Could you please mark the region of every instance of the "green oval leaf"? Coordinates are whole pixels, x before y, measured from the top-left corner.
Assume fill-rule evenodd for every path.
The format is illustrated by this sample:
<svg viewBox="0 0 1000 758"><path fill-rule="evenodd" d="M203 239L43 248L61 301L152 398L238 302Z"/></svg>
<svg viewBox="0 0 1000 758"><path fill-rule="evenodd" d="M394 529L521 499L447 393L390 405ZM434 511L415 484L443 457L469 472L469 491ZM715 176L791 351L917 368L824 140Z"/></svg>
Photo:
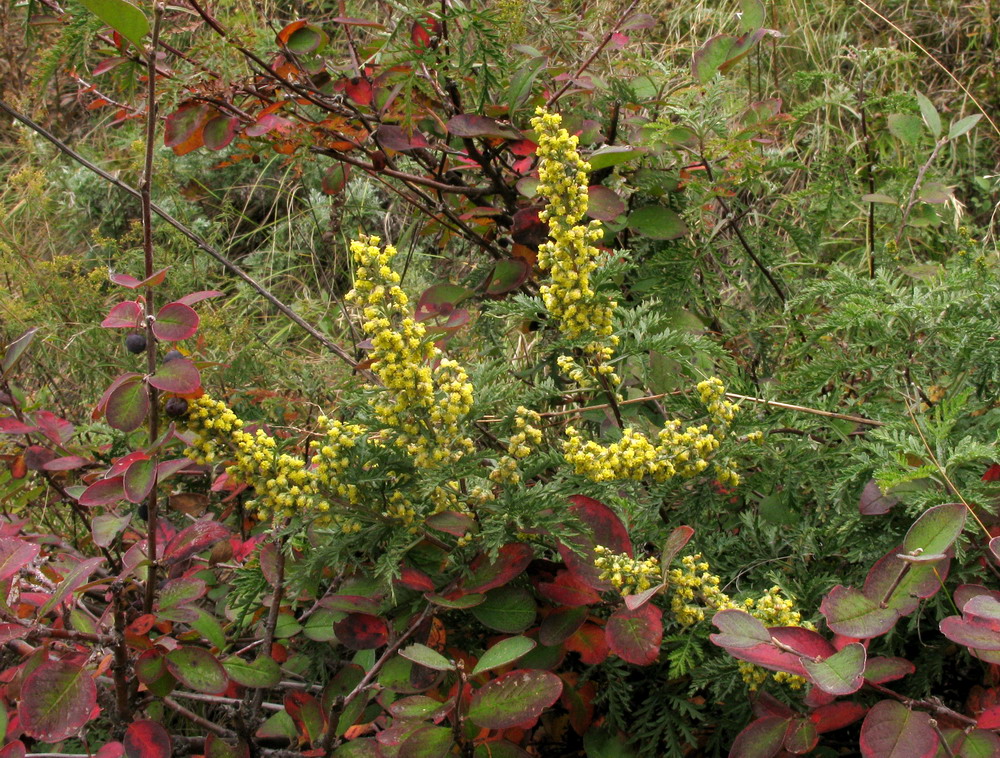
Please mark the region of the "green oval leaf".
<svg viewBox="0 0 1000 758"><path fill-rule="evenodd" d="M454 664L445 657L431 648L419 643L414 643L399 651L399 655L411 661L431 669L441 671L450 671L455 668Z"/></svg>
<svg viewBox="0 0 1000 758"><path fill-rule="evenodd" d="M800 659L811 680L822 690L832 695L843 696L858 691L864 682L864 674L866 659L866 651L862 643L856 642L846 646L833 655L821 661L815 661L805 658Z"/></svg>
<svg viewBox="0 0 1000 758"><path fill-rule="evenodd" d="M102 21L132 43L141 50L143 46L142 38L150 32L149 22L142 10L126 0L79 0L81 4Z"/></svg>
<svg viewBox="0 0 1000 758"><path fill-rule="evenodd" d="M605 146L593 152L586 160L589 165L591 171L596 171L616 165L621 164L645 154L645 150L625 145L618 145L614 146Z"/></svg>
<svg viewBox="0 0 1000 758"><path fill-rule="evenodd" d="M538 717L544 709L554 704L562 692L563 684L559 677L549 672L536 670L515 670L488 683L473 694L467 717L478 726L489 729L506 729Z"/></svg>
<svg viewBox="0 0 1000 758"><path fill-rule="evenodd" d="M963 530L967 514L967 507L960 503L949 503L930 508L910 527L903 542L903 552L914 555L927 554L943 554L950 548Z"/></svg>
<svg viewBox="0 0 1000 758"><path fill-rule="evenodd" d="M659 205L649 205L632 212L628 217L627 226L635 232L652 239L669 240L680 238L688 233L688 229L677 213L670 209Z"/></svg>
<svg viewBox="0 0 1000 758"><path fill-rule="evenodd" d="M537 614L535 602L530 592L522 588L506 586L488 592L485 601L472 609L472 614L484 625L493 630L511 634L518 633L528 628L534 621Z"/></svg>
<svg viewBox="0 0 1000 758"><path fill-rule="evenodd" d="M500 641L484 653L472 671L473 676L483 672L509 664L517 660L535 648L537 643L533 640L523 636L515 636Z"/></svg>
<svg viewBox="0 0 1000 758"><path fill-rule="evenodd" d="M228 687L229 678L224 668L213 655L203 648L192 646L181 646L165 654L167 670L183 684L199 692L218 695L224 693Z"/></svg>
<svg viewBox="0 0 1000 758"><path fill-rule="evenodd" d="M124 432L131 432L143 425L148 415L150 404L148 390L144 382L139 378L134 378L116 387L109 395L105 409L106 420L111 427Z"/></svg>
<svg viewBox="0 0 1000 758"><path fill-rule="evenodd" d="M134 503L142 503L152 490L156 480L156 463L153 458L138 460L130 465L124 476L123 487L125 496L128 501Z"/></svg>

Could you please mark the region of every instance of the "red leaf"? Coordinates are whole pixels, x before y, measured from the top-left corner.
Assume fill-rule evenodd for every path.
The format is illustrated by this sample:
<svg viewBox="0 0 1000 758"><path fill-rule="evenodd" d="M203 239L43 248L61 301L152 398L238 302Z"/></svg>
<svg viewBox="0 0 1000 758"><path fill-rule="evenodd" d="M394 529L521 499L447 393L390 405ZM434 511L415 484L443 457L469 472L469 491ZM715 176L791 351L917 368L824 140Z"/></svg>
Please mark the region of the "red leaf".
<svg viewBox="0 0 1000 758"><path fill-rule="evenodd" d="M541 595L555 603L572 607L594 604L600 602L600 595L580 580L573 574L567 571L560 571L552 583L538 583L538 589Z"/></svg>
<svg viewBox="0 0 1000 758"><path fill-rule="evenodd" d="M778 753L782 746L791 723L791 719L774 716L770 716L753 721L738 734L729 752L730 758L770 758Z"/></svg>
<svg viewBox="0 0 1000 758"><path fill-rule="evenodd" d="M401 569L401 573L398 582L408 589L424 592L425 591L432 591L436 588L430 577L425 573L413 567L405 566Z"/></svg>
<svg viewBox="0 0 1000 758"><path fill-rule="evenodd" d="M843 728L853 723L864 716L867 711L866 707L858 703L841 701L818 707L810 715L810 719L816 724L816 728L819 733L823 733Z"/></svg>
<svg viewBox="0 0 1000 758"><path fill-rule="evenodd" d="M194 363L187 359L179 358L162 364L153 375L148 378L149 384L161 390L179 394L184 394L193 392L201 386L200 374Z"/></svg>
<svg viewBox="0 0 1000 758"><path fill-rule="evenodd" d="M36 471L43 470L45 465L56 457L56 454L48 448L38 445L32 445L24 449L23 454L26 466L29 470Z"/></svg>
<svg viewBox="0 0 1000 758"><path fill-rule="evenodd" d="M988 467L984 474L982 476L982 481L987 482L992 482L1000 480L1000 463L995 463Z"/></svg>
<svg viewBox="0 0 1000 758"><path fill-rule="evenodd" d="M204 145L203 134L204 127L214 109L208 104L190 101L182 104L174 113L167 116L165 127L164 143L167 147L171 147L176 155L182 156Z"/></svg>
<svg viewBox="0 0 1000 758"><path fill-rule="evenodd" d="M121 274L113 273L109 275L110 280L114 283L130 289L135 289L146 286L155 286L163 282L167 272L170 267L166 267L141 280L127 274Z"/></svg>
<svg viewBox="0 0 1000 758"><path fill-rule="evenodd" d="M625 212L626 208L625 202L612 190L601 185L595 185L588 188L589 199L587 213L588 217L603 221L612 221Z"/></svg>
<svg viewBox="0 0 1000 758"><path fill-rule="evenodd" d="M105 744L99 748L94 757L95 758L120 758L125 754L124 745L120 742L114 741Z"/></svg>
<svg viewBox="0 0 1000 758"><path fill-rule="evenodd" d="M0 418L0 434L29 434L40 430L37 426L33 426L23 423L13 416Z"/></svg>
<svg viewBox="0 0 1000 758"><path fill-rule="evenodd" d="M1000 704L986 709L979 716L977 720L977 727L984 729L995 729L1000 728Z"/></svg>
<svg viewBox="0 0 1000 758"><path fill-rule="evenodd" d="M17 480L24 479L27 475L28 471L24 455L16 455L10 462L9 467L11 478Z"/></svg>
<svg viewBox="0 0 1000 758"><path fill-rule="evenodd" d="M208 290L206 291L198 291L179 298L175 301L184 305L191 306L203 300L211 298L223 296L224 292L212 290Z"/></svg>
<svg viewBox="0 0 1000 758"><path fill-rule="evenodd" d="M35 543L30 543L17 538L0 538L0 581L4 581L14 575L22 568L26 566L37 557L40 551L40 546Z"/></svg>
<svg viewBox="0 0 1000 758"><path fill-rule="evenodd" d="M361 105L370 105L373 98L373 87L369 81L361 77L354 77L347 80L345 84L345 91L348 97L355 102Z"/></svg>
<svg viewBox="0 0 1000 758"><path fill-rule="evenodd" d="M117 476L97 481L88 487L80 496L78 501L80 505L86 506L107 505L125 500L124 485L124 476Z"/></svg>
<svg viewBox="0 0 1000 758"><path fill-rule="evenodd" d="M85 458L78 456L64 456L52 460L43 465L43 469L47 471L64 471L75 470L88 465L91 461Z"/></svg>
<svg viewBox="0 0 1000 758"><path fill-rule="evenodd" d="M97 690L93 677L81 666L62 661L47 661L39 666L25 681L21 690L21 700L18 711L25 734L49 743L58 742L76 734L90 719L97 705Z"/></svg>
<svg viewBox="0 0 1000 758"><path fill-rule="evenodd" d="M9 743L0 750L0 758L25 758L26 754L26 748L24 744L21 740L16 740Z"/></svg>
<svg viewBox="0 0 1000 758"><path fill-rule="evenodd" d="M65 575L62 581L52 595L36 613L39 618L57 608L62 602L87 581L92 573L105 559L101 557L93 557L82 560L71 568Z"/></svg>
<svg viewBox="0 0 1000 758"><path fill-rule="evenodd" d="M462 590L464 594L483 593L503 585L519 575L525 570L533 557L533 550L528 544L518 542L505 545L499 550L496 560L492 562L487 562L487 556L483 554L478 555L471 565L472 574L463 583Z"/></svg>
<svg viewBox="0 0 1000 758"><path fill-rule="evenodd" d="M324 194L331 195L339 194L343 190L346 185L350 175L350 165L342 163L336 163L328 168L324 173L321 182L321 189Z"/></svg>
<svg viewBox="0 0 1000 758"><path fill-rule="evenodd" d="M883 494L880 488L873 478L867 483L862 492L859 503L859 510L862 515L881 515L889 512L893 507L899 503L899 499L887 494Z"/></svg>
<svg viewBox="0 0 1000 758"><path fill-rule="evenodd" d="M156 480L156 465L151 458L134 462L124 475L123 486L124 493L128 501L134 503L142 503L152 490Z"/></svg>
<svg viewBox="0 0 1000 758"><path fill-rule="evenodd" d="M600 570L593 564L597 556L594 547L600 544L615 553L625 553L632 556L632 546L626 529L619 518L610 508L596 500L582 495L577 495L570 498L573 503L569 511L591 530L591 535L581 535L572 541L572 546L559 544L557 549L569 569L578 579L597 591L608 591L613 589L611 583L599 578Z"/></svg>
<svg viewBox="0 0 1000 758"><path fill-rule="evenodd" d="M606 659L609 653L608 644L604 630L592 623L585 623L578 632L567 640L565 644L565 650L578 653L585 664L590 665L598 665Z"/></svg>
<svg viewBox="0 0 1000 758"><path fill-rule="evenodd" d="M381 617L363 613L352 613L334 625L334 631L339 641L349 648L355 650L363 650L374 649L385 645L388 641L389 630L386 622Z"/></svg>
<svg viewBox="0 0 1000 758"><path fill-rule="evenodd" d="M406 130L396 125L380 125L374 135L376 140L380 146L399 152L405 153L422 148L429 148L430 146L423 134L417 130Z"/></svg>
<svg viewBox="0 0 1000 758"><path fill-rule="evenodd" d="M101 326L105 328L138 328L141 324L143 317L143 309L139 302L132 301L124 301L114 306L110 311L107 317L101 322Z"/></svg>
<svg viewBox="0 0 1000 758"><path fill-rule="evenodd" d="M169 564L184 560L195 554L204 550L216 542L230 538L230 532L228 528L218 522L207 520L202 520L194 523L182 530L171 539L164 550L164 561Z"/></svg>
<svg viewBox="0 0 1000 758"><path fill-rule="evenodd" d="M124 747L127 758L171 758L173 748L170 736L166 729L157 722L149 720L138 720L131 723L127 729L124 739Z"/></svg>
<svg viewBox="0 0 1000 758"><path fill-rule="evenodd" d="M656 661L659 655L663 634L662 611L653 604L647 604L635 610L621 609L614 612L608 620L605 631L610 650L626 661L638 665L649 665Z"/></svg>
<svg viewBox="0 0 1000 758"><path fill-rule="evenodd" d="M280 134L287 134L291 129L293 125L290 120L272 113L267 113L260 116L256 122L245 130L246 137L255 137L262 136L276 130Z"/></svg>
<svg viewBox="0 0 1000 758"><path fill-rule="evenodd" d="M119 385L111 392L106 401L104 410L108 424L114 428L126 432L131 432L143 425L148 415L150 403L148 390L145 383L136 376Z"/></svg>
<svg viewBox="0 0 1000 758"><path fill-rule="evenodd" d="M489 729L506 729L536 719L544 709L555 703L562 693L563 683L559 677L547 671L519 669L492 680L473 694L468 713L469 719L478 726Z"/></svg>
<svg viewBox="0 0 1000 758"><path fill-rule="evenodd" d="M495 119L473 114L461 114L452 117L446 124L449 133L462 138L485 137L500 139L522 140L524 135L510 124L502 124Z"/></svg>
<svg viewBox="0 0 1000 758"><path fill-rule="evenodd" d="M197 330L199 318L196 312L189 306L179 302L174 302L164 305L158 312L152 328L156 338L163 341L179 341L193 336Z"/></svg>

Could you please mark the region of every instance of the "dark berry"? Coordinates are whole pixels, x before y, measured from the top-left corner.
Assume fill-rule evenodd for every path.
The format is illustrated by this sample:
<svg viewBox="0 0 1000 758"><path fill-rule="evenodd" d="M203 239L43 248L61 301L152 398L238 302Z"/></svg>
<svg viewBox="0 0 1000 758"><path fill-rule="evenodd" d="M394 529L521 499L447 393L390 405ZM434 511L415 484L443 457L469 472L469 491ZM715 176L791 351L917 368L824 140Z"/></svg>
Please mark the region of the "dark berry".
<svg viewBox="0 0 1000 758"><path fill-rule="evenodd" d="M141 334L130 334L125 339L125 346L128 351L133 354L140 354L146 351L147 345L147 341L145 336Z"/></svg>
<svg viewBox="0 0 1000 758"><path fill-rule="evenodd" d="M166 353L163 357L163 362L168 362L177 359L185 358L184 357L183 353L176 349L172 349Z"/></svg>
<svg viewBox="0 0 1000 758"><path fill-rule="evenodd" d="M175 418L181 417L187 414L188 410L188 403L186 399L178 397L170 397L165 404L165 411L166 415Z"/></svg>
<svg viewBox="0 0 1000 758"><path fill-rule="evenodd" d="M145 502L139 505L137 510L137 514L142 521L148 521L149 512L148 511L148 506Z"/></svg>

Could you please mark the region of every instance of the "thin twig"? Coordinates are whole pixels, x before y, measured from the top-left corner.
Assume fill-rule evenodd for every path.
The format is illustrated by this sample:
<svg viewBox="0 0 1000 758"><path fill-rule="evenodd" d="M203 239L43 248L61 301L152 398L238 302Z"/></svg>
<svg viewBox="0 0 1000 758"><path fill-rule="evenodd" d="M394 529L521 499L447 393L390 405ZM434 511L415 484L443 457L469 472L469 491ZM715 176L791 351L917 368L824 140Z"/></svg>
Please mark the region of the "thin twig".
<svg viewBox="0 0 1000 758"><path fill-rule="evenodd" d="M220 726L186 708L175 701L170 697L165 697L161 700L166 706L186 719L219 736L225 738L235 737L237 735L230 730Z"/></svg>

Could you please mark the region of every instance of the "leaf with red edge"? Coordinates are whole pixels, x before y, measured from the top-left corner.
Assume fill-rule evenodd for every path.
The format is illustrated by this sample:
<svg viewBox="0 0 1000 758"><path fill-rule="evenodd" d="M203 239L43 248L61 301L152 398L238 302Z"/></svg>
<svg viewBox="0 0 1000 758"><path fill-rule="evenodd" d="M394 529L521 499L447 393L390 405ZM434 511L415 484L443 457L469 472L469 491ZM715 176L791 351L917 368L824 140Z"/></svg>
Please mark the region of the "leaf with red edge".
<svg viewBox="0 0 1000 758"><path fill-rule="evenodd" d="M995 729L1000 728L1000 704L986 709L980 714L977 720L977 727L984 729Z"/></svg>
<svg viewBox="0 0 1000 758"><path fill-rule="evenodd" d="M46 742L55 743L74 735L89 721L97 705L97 689L92 675L81 666L64 661L45 661L27 677L21 689L21 698L18 711L25 734Z"/></svg>
<svg viewBox="0 0 1000 758"><path fill-rule="evenodd" d="M112 741L101 746L94 755L94 758L121 758L125 753L124 745L120 742L116 741Z"/></svg>
<svg viewBox="0 0 1000 758"><path fill-rule="evenodd" d="M138 720L132 722L127 728L123 742L127 758L171 758L173 750L172 742L169 734L164 727L155 721L147 720Z"/></svg>
<svg viewBox="0 0 1000 758"><path fill-rule="evenodd" d="M583 663L590 665L597 665L605 661L609 653L609 647L604 630L592 623L585 623L573 636L566 641L565 646L567 651L575 652L579 654Z"/></svg>
<svg viewBox="0 0 1000 758"><path fill-rule="evenodd" d="M430 516L425 520L425 524L433 529L460 537L470 532L475 533L479 528L478 523L472 515L453 511L443 511Z"/></svg>
<svg viewBox="0 0 1000 758"><path fill-rule="evenodd" d="M70 440L74 432L75 428L73 424L51 412L45 410L36 412L33 416L33 421L50 441L58 445L63 445Z"/></svg>
<svg viewBox="0 0 1000 758"><path fill-rule="evenodd" d="M890 608L883 608L858 590L838 585L824 597L819 610L826 617L828 626L835 632L842 635L862 639L867 639L883 634L893 627L899 617L898 613Z"/></svg>
<svg viewBox="0 0 1000 758"><path fill-rule="evenodd" d="M415 312L416 320L423 321L431 317L448 315L454 311L455 307L473 294L473 290L463 286L446 283L442 283L431 286L421 294Z"/></svg>
<svg viewBox="0 0 1000 758"><path fill-rule="evenodd" d="M320 52L328 42L328 36L322 28L317 25L304 20L300 20L287 25L277 36L278 41L290 51L299 55L306 55Z"/></svg>
<svg viewBox="0 0 1000 758"><path fill-rule="evenodd" d="M770 716L754 720L738 734L731 747L728 758L770 758L776 755L782 747L793 719L774 716Z"/></svg>
<svg viewBox="0 0 1000 758"><path fill-rule="evenodd" d="M484 137L498 139L504 139L519 140L523 139L522 133L510 124L503 124L492 118L474 114L460 114L450 118L446 125L448 132L454 136L465 138Z"/></svg>
<svg viewBox="0 0 1000 758"><path fill-rule="evenodd" d="M861 688L864 682L864 673L866 658L866 649L859 641L848 645L825 659L818 661L803 657L801 662L813 683L825 692L839 696L851 694Z"/></svg>
<svg viewBox="0 0 1000 758"><path fill-rule="evenodd" d="M621 609L614 612L608 620L605 631L610 650L627 662L639 665L649 665L656 661L659 655L663 635L662 610L651 604L647 604L635 610Z"/></svg>
<svg viewBox="0 0 1000 758"><path fill-rule="evenodd" d="M0 582L11 577L34 560L40 552L40 546L35 543L30 543L17 538L0 538Z"/></svg>
<svg viewBox="0 0 1000 758"><path fill-rule="evenodd" d="M208 520L201 520L190 525L174 536L169 542L164 550L163 559L167 565L184 560L222 540L228 539L231 533L229 529L219 522Z"/></svg>
<svg viewBox="0 0 1000 758"><path fill-rule="evenodd" d="M899 555L901 548L890 551L872 566L866 578L863 593L875 603L882 605L902 616L910 614L918 607L920 599L930 597L938 592L949 572L951 558L948 554L942 558L939 553L930 563L908 560Z"/></svg>
<svg viewBox="0 0 1000 758"><path fill-rule="evenodd" d="M0 748L0 758L26 758L26 748L24 744L21 740L15 740Z"/></svg>
<svg viewBox="0 0 1000 758"><path fill-rule="evenodd" d="M874 657L868 659L865 668L864 676L866 680L876 684L882 684L900 679L915 672L915 665L907 659L895 657Z"/></svg>
<svg viewBox="0 0 1000 758"><path fill-rule="evenodd" d="M756 618L744 611L736 609L725 609L714 614L712 624L719 628L721 633L717 634L711 634L710 638L713 643L728 650L735 648L751 648L761 644L771 644L771 636L766 627Z"/></svg>
<svg viewBox="0 0 1000 758"><path fill-rule="evenodd" d="M213 290L207 290L190 293L177 299L175 302L180 303L184 305L191 306L203 300L223 296L224 292Z"/></svg>
<svg viewBox="0 0 1000 758"><path fill-rule="evenodd" d="M15 417L12 416L0 418L0 434L12 434L14 435L29 434L39 431L38 426L29 425L22 422Z"/></svg>
<svg viewBox="0 0 1000 758"><path fill-rule="evenodd" d="M36 327L27 330L16 339L7 345L3 353L3 357L0 361L0 376L5 379L13 370L24 354L27 349L33 341L38 329Z"/></svg>
<svg viewBox="0 0 1000 758"><path fill-rule="evenodd" d="M338 162L327 168L323 175L321 182L321 189L324 194L329 195L335 195L340 193L345 188L350 175L350 165Z"/></svg>
<svg viewBox="0 0 1000 758"><path fill-rule="evenodd" d="M180 682L193 690L207 694L218 695L223 694L228 688L229 678L224 668L208 650L200 647L182 645L168 652L165 657L166 669Z"/></svg>
<svg viewBox="0 0 1000 758"><path fill-rule="evenodd" d="M399 126L382 124L373 135L381 147L403 153L407 153L417 149L426 149L431 147L424 135L417 129L405 129Z"/></svg>
<svg viewBox="0 0 1000 758"><path fill-rule="evenodd" d="M551 583L541 582L537 587L540 594L547 599L557 604L574 607L594 604L600 602L600 595L570 572L566 571L560 571Z"/></svg>
<svg viewBox="0 0 1000 758"><path fill-rule="evenodd" d="M315 697L303 691L293 690L284 695L283 701L286 711L293 720L300 734L310 743L317 743L324 729L325 718L319 702Z"/></svg>
<svg viewBox="0 0 1000 758"><path fill-rule="evenodd" d="M153 459L138 460L130 466L124 475L123 488L126 499L133 503L140 503L144 501L152 490L156 480L156 466Z"/></svg>
<svg viewBox="0 0 1000 758"><path fill-rule="evenodd" d="M880 515L885 514L891 511L893 507L899 503L899 499L891 495L883 493L876 481L872 478L865 486L862 492L859 502L859 510L862 515Z"/></svg>
<svg viewBox="0 0 1000 758"><path fill-rule="evenodd" d="M182 156L204 145L203 136L203 130L206 123L214 109L208 104L194 101L189 101L180 105L178 109L167 116L165 125L164 142L165 146L171 147L176 155Z"/></svg>
<svg viewBox="0 0 1000 758"><path fill-rule="evenodd" d="M244 134L249 137L257 137L265 135L275 131L281 134L287 133L291 130L293 123L288 119L273 113L266 113L259 116L256 122L252 125L246 128Z"/></svg>
<svg viewBox="0 0 1000 758"><path fill-rule="evenodd" d="M540 208L532 206L520 209L514 213L513 219L510 231L511 237L515 243L534 249L547 240L549 229L547 223L541 220L539 214Z"/></svg>
<svg viewBox="0 0 1000 758"><path fill-rule="evenodd" d="M179 358L161 364L155 373L148 378L149 384L161 390L168 392L182 394L193 392L201 386L200 372L191 360Z"/></svg>
<svg viewBox="0 0 1000 758"><path fill-rule="evenodd" d="M859 720L866 714L868 709L859 703L841 701L821 706L813 710L809 716L816 726L817 731L821 734L843 728Z"/></svg>
<svg viewBox="0 0 1000 758"><path fill-rule="evenodd" d="M17 480L23 479L27 476L28 470L24 455L15 455L11 461L10 459L9 467L11 478Z"/></svg>
<svg viewBox="0 0 1000 758"><path fill-rule="evenodd" d="M626 206L623 200L610 188L600 185L593 185L588 188L588 195L589 199L587 213L590 218L605 221L613 221L626 211Z"/></svg>
<svg viewBox="0 0 1000 758"><path fill-rule="evenodd" d="M85 506L107 505L120 502L126 499L124 491L124 475L99 480L91 485L80 495L78 501L80 505Z"/></svg>
<svg viewBox="0 0 1000 758"><path fill-rule="evenodd" d="M147 286L155 286L163 282L170 267L166 267L155 272L144 279L140 280L130 275L114 273L109 274L109 279L114 283L129 289L135 289Z"/></svg>
<svg viewBox="0 0 1000 758"><path fill-rule="evenodd" d="M88 581L90 576L99 565L104 562L104 557L93 557L80 561L67 572L55 591L42 607L37 611L37 617L41 618L56 608L71 594Z"/></svg>
<svg viewBox="0 0 1000 758"><path fill-rule="evenodd" d="M964 528L968 509L963 503L950 503L933 507L924 512L910 528L905 536L902 548L905 554L940 554L950 549Z"/></svg>
<svg viewBox="0 0 1000 758"><path fill-rule="evenodd" d="M130 432L141 427L148 417L150 406L149 392L145 382L137 376L122 383L112 391L107 400L104 410L107 422L111 427L124 432Z"/></svg>
<svg viewBox="0 0 1000 758"><path fill-rule="evenodd" d="M546 616L539 627L538 638L542 645L553 646L561 644L578 631L588 617L589 609L585 607L572 608L567 607L554 609Z"/></svg>
<svg viewBox="0 0 1000 758"><path fill-rule="evenodd" d="M45 465L56 457L55 452L41 445L31 445L24 449L22 454L24 458L25 464L29 470L36 471L43 470Z"/></svg>
<svg viewBox="0 0 1000 758"><path fill-rule="evenodd" d="M43 465L43 470L54 472L76 470L90 464L91 460L78 456L65 456L52 459Z"/></svg>
<svg viewBox="0 0 1000 758"><path fill-rule="evenodd" d="M695 530L691 527L686 525L682 525L675 528L668 537L662 552L660 562L665 577L670 565L675 557L680 551L688 543L695 533Z"/></svg>
<svg viewBox="0 0 1000 758"><path fill-rule="evenodd" d="M860 743L862 754L866 758L931 758L936 754L939 743L938 737L931 724L927 713L911 710L896 701L884 700L872 707L861 726Z"/></svg>
<svg viewBox="0 0 1000 758"><path fill-rule="evenodd" d="M203 138L205 146L211 151L219 151L231 144L237 133L239 122L239 118L235 116L228 116L216 111L206 122L203 129Z"/></svg>
<svg viewBox="0 0 1000 758"><path fill-rule="evenodd" d="M471 575L462 583L462 590L464 594L484 593L492 589L502 586L521 574L532 560L534 553L530 545L520 542L507 544L501 547L495 560L489 561L487 554L480 554L471 565Z"/></svg>
<svg viewBox="0 0 1000 758"><path fill-rule="evenodd" d="M366 650L378 648L388 643L389 629L385 620L377 616L363 613L352 613L334 625L334 630L338 640L347 647L354 650Z"/></svg>
<svg viewBox="0 0 1000 758"><path fill-rule="evenodd" d="M558 700L563 688L561 678L547 671L519 669L495 679L474 692L467 717L478 726L488 729L507 729L535 719Z"/></svg>
<svg viewBox="0 0 1000 758"><path fill-rule="evenodd" d="M967 731L955 728L941 730L950 751L948 754L954 758L994 758L1000 754L1000 738L994 733L980 728Z"/></svg>
<svg viewBox="0 0 1000 758"><path fill-rule="evenodd" d="M187 339L196 333L199 321L198 315L190 306L175 301L164 305L158 312L152 326L154 336L159 340L171 342Z"/></svg>
<svg viewBox="0 0 1000 758"><path fill-rule="evenodd" d="M790 753L798 755L809 753L815 748L818 743L819 735L815 725L811 720L804 718L795 718L790 725L785 737L784 748Z"/></svg>
<svg viewBox="0 0 1000 758"><path fill-rule="evenodd" d="M348 98L360 105L366 106L372 103L374 91L371 82L362 77L353 77L346 80L344 84L345 92Z"/></svg>
<svg viewBox="0 0 1000 758"><path fill-rule="evenodd" d="M979 650L993 651L1000 650L1000 629L996 623L985 623L975 618L965 618L957 616L951 616L942 620L939 625L941 633L951 641Z"/></svg>
<svg viewBox="0 0 1000 758"><path fill-rule="evenodd" d="M508 293L520 287L527 279L531 271L530 267L523 259L513 258L511 259L498 261L488 279L486 294L495 296Z"/></svg>
<svg viewBox="0 0 1000 758"><path fill-rule="evenodd" d="M110 311L108 315L101 323L102 328L138 328L141 324L144 316L144 312L140 303L133 301L125 301L115 305Z"/></svg>
<svg viewBox="0 0 1000 758"><path fill-rule="evenodd" d="M569 511L575 516L590 530L590 534L582 534L565 544L558 544L558 550L569 570L579 579L592 588L599 591L608 591L614 589L610 582L600 579L600 570L594 564L597 555L594 549L595 545L601 545L616 553L633 554L631 542L626 529L616 514L606 505L586 496L578 495L569 498L573 503Z"/></svg>

